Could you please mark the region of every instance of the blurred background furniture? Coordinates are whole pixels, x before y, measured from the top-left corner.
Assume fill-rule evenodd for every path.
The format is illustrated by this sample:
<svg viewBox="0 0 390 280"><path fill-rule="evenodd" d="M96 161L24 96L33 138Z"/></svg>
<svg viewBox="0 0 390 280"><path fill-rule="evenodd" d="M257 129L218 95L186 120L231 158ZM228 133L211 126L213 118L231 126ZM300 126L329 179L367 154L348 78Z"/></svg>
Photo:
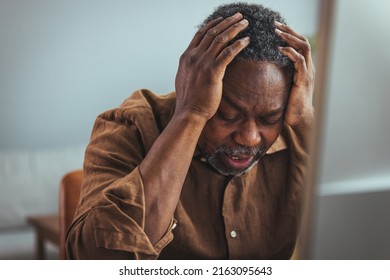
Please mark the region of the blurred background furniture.
<svg viewBox="0 0 390 280"><path fill-rule="evenodd" d="M58 232L60 226L52 220L49 216L53 215L58 217L59 205L59 183L64 175L71 170L79 169L82 165L85 145L75 145L77 146L39 148L28 150L0 150L0 259L36 259L36 230L42 226L48 227L48 223L56 226ZM44 244L47 259L58 259L59 247L58 249L57 241ZM46 217L44 225L38 224L39 221L33 220L37 226L32 226L27 217L35 217L39 216Z"/></svg>
<svg viewBox="0 0 390 280"><path fill-rule="evenodd" d="M59 221L59 217L57 214L51 215L32 216L27 218L28 223L34 228L36 237L35 238L36 246L35 244L36 255L36 259L42 260L46 258L46 252L45 248L46 242L50 242L54 245L58 247L60 243Z"/></svg>
<svg viewBox="0 0 390 280"><path fill-rule="evenodd" d="M47 241L59 248L59 259L66 259L65 246L65 239L66 231L72 221L79 201L83 174L83 170L75 170L64 175L64 176L61 180L59 190L59 214L45 215L40 215L28 217L28 222L34 227L36 236L36 259L46 259L45 245Z"/></svg>
<svg viewBox="0 0 390 280"><path fill-rule="evenodd" d="M60 184L59 207L59 246L59 253L60 259L66 259L65 244L66 231L73 219L80 197L83 174L83 170L75 170L65 175L62 179Z"/></svg>

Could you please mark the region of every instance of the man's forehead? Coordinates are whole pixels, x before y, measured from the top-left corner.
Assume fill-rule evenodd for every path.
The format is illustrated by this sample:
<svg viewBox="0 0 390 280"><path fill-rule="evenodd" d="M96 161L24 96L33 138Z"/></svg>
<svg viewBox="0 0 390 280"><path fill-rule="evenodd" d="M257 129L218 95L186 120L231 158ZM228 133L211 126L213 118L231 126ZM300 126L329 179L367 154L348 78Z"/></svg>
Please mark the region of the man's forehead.
<svg viewBox="0 0 390 280"><path fill-rule="evenodd" d="M287 99L289 84L288 78L285 69L272 63L266 62L256 62L243 60L241 61L237 61L230 65L225 74L225 77L223 81L223 95L224 95L234 102L261 102L265 103L269 106L275 107L278 103L283 102Z"/></svg>

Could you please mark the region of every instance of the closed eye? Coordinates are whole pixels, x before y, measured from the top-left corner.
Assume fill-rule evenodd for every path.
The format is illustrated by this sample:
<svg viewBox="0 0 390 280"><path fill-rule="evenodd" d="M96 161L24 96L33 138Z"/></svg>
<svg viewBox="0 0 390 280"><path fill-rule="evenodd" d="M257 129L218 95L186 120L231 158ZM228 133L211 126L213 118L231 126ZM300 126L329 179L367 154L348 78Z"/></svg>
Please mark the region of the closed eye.
<svg viewBox="0 0 390 280"><path fill-rule="evenodd" d="M231 122L231 123L235 122L239 120L241 116L241 114L237 113L229 113L223 112L219 110L217 113L218 117L222 120L226 122Z"/></svg>
<svg viewBox="0 0 390 280"><path fill-rule="evenodd" d="M278 124L282 119L283 115L279 115L279 116L268 117L264 118L260 118L260 122L265 125L271 125Z"/></svg>
<svg viewBox="0 0 390 280"><path fill-rule="evenodd" d="M281 121L283 120L284 112L284 108L280 108L280 109L269 113L261 116L260 115L259 120L262 124L267 125L272 125L277 124Z"/></svg>

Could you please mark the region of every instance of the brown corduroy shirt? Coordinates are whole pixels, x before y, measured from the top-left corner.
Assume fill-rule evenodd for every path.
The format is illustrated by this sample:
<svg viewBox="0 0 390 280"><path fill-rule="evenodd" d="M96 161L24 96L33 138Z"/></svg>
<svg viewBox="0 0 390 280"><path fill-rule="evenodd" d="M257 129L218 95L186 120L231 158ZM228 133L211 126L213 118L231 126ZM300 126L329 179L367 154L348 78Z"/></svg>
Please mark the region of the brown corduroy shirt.
<svg viewBox="0 0 390 280"><path fill-rule="evenodd" d="M118 108L106 112L98 116L94 126L90 142L85 153L84 168L84 177L81 198L73 223L68 231L66 246L68 258L75 259L287 259L291 256L296 240L299 221L299 202L304 180L305 166L307 155L294 132L289 126L285 125L279 138L262 158L257 165L243 175L235 177L226 177L214 171L196 151L189 169L171 225L160 241L152 245L144 231L145 214L143 185L138 166L169 121L174 111L175 93L167 95L156 95L146 90L138 90Z"/></svg>

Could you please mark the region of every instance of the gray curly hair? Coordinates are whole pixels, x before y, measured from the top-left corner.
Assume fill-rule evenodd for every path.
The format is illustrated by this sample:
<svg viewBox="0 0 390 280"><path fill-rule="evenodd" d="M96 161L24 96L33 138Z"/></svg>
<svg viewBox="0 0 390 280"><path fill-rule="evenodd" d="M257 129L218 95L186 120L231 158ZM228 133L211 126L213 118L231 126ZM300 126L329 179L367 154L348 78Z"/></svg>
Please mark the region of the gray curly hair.
<svg viewBox="0 0 390 280"><path fill-rule="evenodd" d="M248 20L249 26L234 38L230 43L231 44L237 40L246 36L250 36L250 45L247 47L237 55L235 59L258 61L265 61L270 62L282 67L286 67L292 79L294 71L293 62L278 50L277 46L285 47L288 44L275 34L275 26L274 21L278 21L286 25L285 19L277 12L258 4L250 4L241 2L235 3L222 5L216 8L213 13L206 18L200 27L204 26L207 23L219 17L226 18L233 15L238 12L242 14L244 18Z"/></svg>

